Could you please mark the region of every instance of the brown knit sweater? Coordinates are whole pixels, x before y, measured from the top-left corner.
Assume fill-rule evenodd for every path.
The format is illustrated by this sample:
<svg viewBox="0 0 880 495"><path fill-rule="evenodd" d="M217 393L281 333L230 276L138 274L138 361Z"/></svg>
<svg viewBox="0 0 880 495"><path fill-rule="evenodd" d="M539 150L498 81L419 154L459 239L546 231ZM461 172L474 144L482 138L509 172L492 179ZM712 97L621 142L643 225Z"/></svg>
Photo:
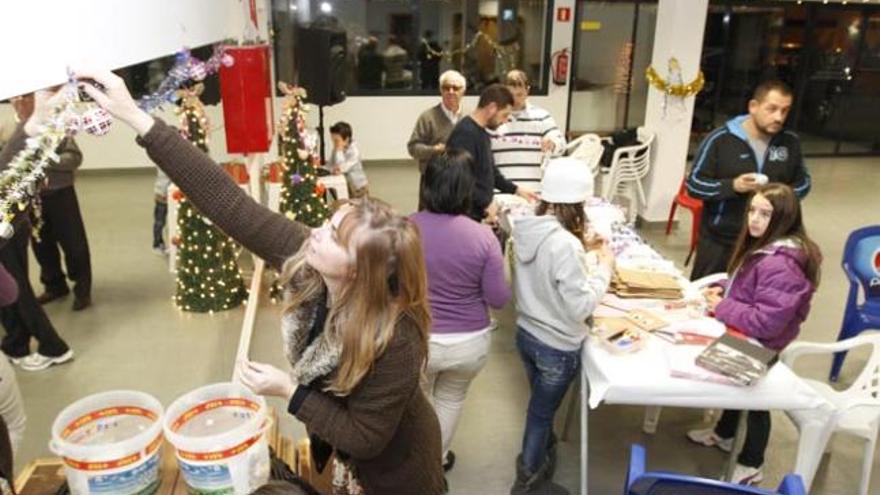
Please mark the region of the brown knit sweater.
<svg viewBox="0 0 880 495"><path fill-rule="evenodd" d="M306 426L310 434L316 435L349 457L367 494L386 495L433 495L442 493L442 473L439 423L431 406L419 386L420 371L426 356L420 348L418 328L406 318L402 318L389 345L357 387L347 397L337 397L320 390L309 390L295 414ZM198 209L225 232L277 269L298 249L310 232L307 227L268 210L251 199L211 159L180 136L177 130L157 119L151 130L139 141L150 157L188 197Z"/></svg>

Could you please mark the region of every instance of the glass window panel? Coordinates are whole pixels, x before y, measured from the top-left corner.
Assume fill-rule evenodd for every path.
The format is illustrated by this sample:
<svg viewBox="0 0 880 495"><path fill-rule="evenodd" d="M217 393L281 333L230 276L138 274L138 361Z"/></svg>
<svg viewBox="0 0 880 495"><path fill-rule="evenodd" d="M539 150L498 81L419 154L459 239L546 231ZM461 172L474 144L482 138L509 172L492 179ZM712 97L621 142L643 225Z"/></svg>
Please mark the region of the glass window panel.
<svg viewBox="0 0 880 495"><path fill-rule="evenodd" d="M634 47L631 42L633 21L635 14L635 2L608 2L586 1L581 4L577 18L574 54L576 59L571 106L570 131L575 132L609 132L624 126L624 116ZM650 61L650 46L647 57ZM646 48L639 46L640 51Z"/></svg>
<svg viewBox="0 0 880 495"><path fill-rule="evenodd" d="M296 24L318 21L345 31L347 35L347 55L348 67L346 81L349 95L404 94L435 94L439 76L444 70L455 69L463 73L469 82L468 93L475 94L487 85L502 79L505 72L513 68L522 68L532 77L534 93L546 94L546 83L541 75L545 73L549 57L547 43L549 4L548 0L361 0L320 2L312 0L272 0L276 55L280 61L276 64L278 77L292 80L294 72L293 52Z"/></svg>

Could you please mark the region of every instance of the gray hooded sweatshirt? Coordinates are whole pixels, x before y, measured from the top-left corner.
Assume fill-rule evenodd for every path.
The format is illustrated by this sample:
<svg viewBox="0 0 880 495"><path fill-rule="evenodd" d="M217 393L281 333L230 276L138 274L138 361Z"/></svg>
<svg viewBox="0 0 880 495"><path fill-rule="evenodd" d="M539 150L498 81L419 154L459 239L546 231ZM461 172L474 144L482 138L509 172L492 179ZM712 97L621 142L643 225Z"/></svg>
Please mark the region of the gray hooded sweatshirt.
<svg viewBox="0 0 880 495"><path fill-rule="evenodd" d="M611 273L607 267L589 261L582 243L562 226L553 215L521 217L514 221L513 236L514 257L513 284L518 315L517 325L548 346L565 351L577 351L581 346L589 329L587 321L608 289Z"/></svg>

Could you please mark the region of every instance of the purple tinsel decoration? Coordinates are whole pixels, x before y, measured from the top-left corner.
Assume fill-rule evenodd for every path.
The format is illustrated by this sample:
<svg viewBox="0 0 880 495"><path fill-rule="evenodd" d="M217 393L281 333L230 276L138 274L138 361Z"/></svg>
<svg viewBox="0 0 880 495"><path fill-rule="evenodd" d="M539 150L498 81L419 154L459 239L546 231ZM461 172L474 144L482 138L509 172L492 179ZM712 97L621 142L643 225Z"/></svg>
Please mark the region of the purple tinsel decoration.
<svg viewBox="0 0 880 495"><path fill-rule="evenodd" d="M291 181L293 185L297 185L303 182L304 178L298 173L294 173L291 178Z"/></svg>
<svg viewBox="0 0 880 495"><path fill-rule="evenodd" d="M176 100L176 91L188 80L193 78L199 80L218 71L220 66L224 64L225 53L222 46L218 45L214 49L214 53L207 61L203 62L193 58L188 49L184 49L176 54L175 63L164 80L160 84L158 89L154 93L144 96L138 103L141 109L151 112L159 108L164 104Z"/></svg>

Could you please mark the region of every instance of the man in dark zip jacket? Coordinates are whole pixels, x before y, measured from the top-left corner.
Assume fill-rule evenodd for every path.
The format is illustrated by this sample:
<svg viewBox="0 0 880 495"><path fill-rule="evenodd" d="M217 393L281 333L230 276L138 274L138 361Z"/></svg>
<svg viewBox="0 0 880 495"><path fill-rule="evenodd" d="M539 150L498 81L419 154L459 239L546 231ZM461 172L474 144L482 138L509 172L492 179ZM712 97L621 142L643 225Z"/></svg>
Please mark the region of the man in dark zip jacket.
<svg viewBox="0 0 880 495"><path fill-rule="evenodd" d="M760 185L767 182L780 182L790 185L801 199L809 192L811 184L810 176L804 163L798 136L792 132L782 129L793 101L791 89L781 81L772 80L760 84L755 90L748 106L748 114L733 118L724 125L708 134L698 149L687 182L688 193L704 201L696 256L691 276L692 280L726 270L737 237L741 229L750 194Z"/></svg>

